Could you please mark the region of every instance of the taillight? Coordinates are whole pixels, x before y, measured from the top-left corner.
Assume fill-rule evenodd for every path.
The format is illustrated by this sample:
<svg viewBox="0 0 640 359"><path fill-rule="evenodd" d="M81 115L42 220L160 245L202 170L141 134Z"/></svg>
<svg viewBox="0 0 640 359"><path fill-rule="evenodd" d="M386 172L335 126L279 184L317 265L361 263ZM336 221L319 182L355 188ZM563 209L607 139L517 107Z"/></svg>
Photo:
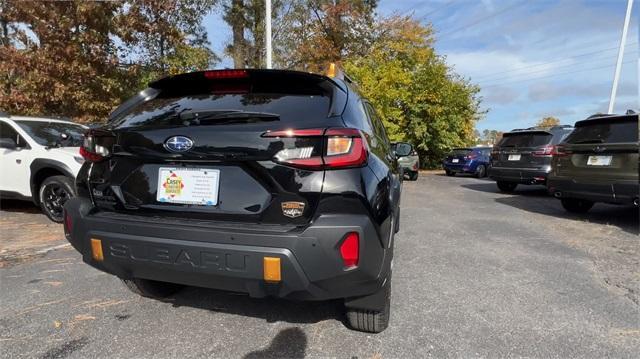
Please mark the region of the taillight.
<svg viewBox="0 0 640 359"><path fill-rule="evenodd" d="M359 261L359 234L356 232L349 232L345 237L340 245L339 250L343 261L344 267L348 268L357 266Z"/></svg>
<svg viewBox="0 0 640 359"><path fill-rule="evenodd" d="M331 128L326 130L322 129L303 129L275 131L269 131L263 134L262 137L297 138L292 147L280 150L273 158L276 162L307 169L331 169L363 166L367 160L368 153L365 141L362 134L359 130L348 128Z"/></svg>
<svg viewBox="0 0 640 359"><path fill-rule="evenodd" d="M556 146L550 145L539 148L538 150L532 152L533 157L550 157L554 154Z"/></svg>
<svg viewBox="0 0 640 359"><path fill-rule="evenodd" d="M83 144L80 148L79 153L87 162L99 162L110 155L110 149L112 148L114 141L114 137L106 132L99 130L90 130L85 133Z"/></svg>
<svg viewBox="0 0 640 359"><path fill-rule="evenodd" d="M554 157L563 157L571 155L572 153L571 151L567 150L565 146L559 145L557 146L553 146L555 147L553 152L552 155Z"/></svg>

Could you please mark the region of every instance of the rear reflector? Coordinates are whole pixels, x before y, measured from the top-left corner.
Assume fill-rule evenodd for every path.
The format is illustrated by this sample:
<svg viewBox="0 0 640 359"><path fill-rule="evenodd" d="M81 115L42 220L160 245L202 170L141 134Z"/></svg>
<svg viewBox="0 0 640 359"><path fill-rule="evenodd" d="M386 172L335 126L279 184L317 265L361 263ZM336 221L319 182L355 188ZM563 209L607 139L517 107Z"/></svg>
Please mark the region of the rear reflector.
<svg viewBox="0 0 640 359"><path fill-rule="evenodd" d="M71 234L72 230L72 219L70 215L65 210L64 213L64 228L65 234Z"/></svg>
<svg viewBox="0 0 640 359"><path fill-rule="evenodd" d="M281 262L280 258L276 257L263 257L263 277L265 281L270 282L281 282Z"/></svg>
<svg viewBox="0 0 640 359"><path fill-rule="evenodd" d="M357 266L359 261L359 234L356 232L351 232L346 235L340 246L340 253L343 261L344 267L348 268Z"/></svg>
<svg viewBox="0 0 640 359"><path fill-rule="evenodd" d="M205 71L204 74L205 78L210 79L228 79L245 78L249 78L249 73L245 70L215 70L211 71Z"/></svg>
<svg viewBox="0 0 640 359"><path fill-rule="evenodd" d="M91 244L92 258L96 261L103 261L104 259L101 241L100 239L91 238Z"/></svg>

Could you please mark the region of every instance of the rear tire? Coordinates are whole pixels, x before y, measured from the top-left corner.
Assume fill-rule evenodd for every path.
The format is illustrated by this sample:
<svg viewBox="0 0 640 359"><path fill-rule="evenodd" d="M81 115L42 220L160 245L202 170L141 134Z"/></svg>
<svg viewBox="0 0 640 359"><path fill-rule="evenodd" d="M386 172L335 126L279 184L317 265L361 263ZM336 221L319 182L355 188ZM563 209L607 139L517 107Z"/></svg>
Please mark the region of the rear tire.
<svg viewBox="0 0 640 359"><path fill-rule="evenodd" d="M411 181L415 181L417 180L419 175L418 171L413 171L415 172L409 172L409 180Z"/></svg>
<svg viewBox="0 0 640 359"><path fill-rule="evenodd" d="M510 193L514 191L518 184L513 182L511 182L497 181L496 183L499 190L503 192Z"/></svg>
<svg viewBox="0 0 640 359"><path fill-rule="evenodd" d="M370 310L366 309L348 308L346 313L348 324L352 329L359 331L373 333L379 333L385 330L389 326L391 291L391 277L389 277L388 281L383 288L381 288L379 293L374 294L382 294L384 299L384 309L380 311Z"/></svg>
<svg viewBox="0 0 640 359"><path fill-rule="evenodd" d="M52 221L58 223L62 223L64 219L63 207L67 200L76 196L75 187L72 179L62 175L48 177L42 182L38 191L38 199L42 212Z"/></svg>
<svg viewBox="0 0 640 359"><path fill-rule="evenodd" d="M151 298L164 298L177 292L183 288L183 286L178 284L143 279L135 278L133 279L122 279L122 281L127 288L133 292L141 296Z"/></svg>
<svg viewBox="0 0 640 359"><path fill-rule="evenodd" d="M486 166L484 165L479 165L476 170L476 172L475 174L476 178L481 178L485 177L487 172L486 170Z"/></svg>
<svg viewBox="0 0 640 359"><path fill-rule="evenodd" d="M445 170L446 176L455 176L455 172L449 171L450 170Z"/></svg>
<svg viewBox="0 0 640 359"><path fill-rule="evenodd" d="M570 198L562 198L561 201L562 205L566 211L573 213L580 213L580 214L588 212L593 206L594 202L586 200Z"/></svg>

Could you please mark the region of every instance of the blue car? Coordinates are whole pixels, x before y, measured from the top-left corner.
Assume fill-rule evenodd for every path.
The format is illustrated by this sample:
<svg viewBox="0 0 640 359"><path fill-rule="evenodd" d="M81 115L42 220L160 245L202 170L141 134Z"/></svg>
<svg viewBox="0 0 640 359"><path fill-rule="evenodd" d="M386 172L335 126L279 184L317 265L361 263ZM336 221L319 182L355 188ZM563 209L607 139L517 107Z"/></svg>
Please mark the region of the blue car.
<svg viewBox="0 0 640 359"><path fill-rule="evenodd" d="M451 153L443 160L443 166L447 176L455 176L456 173L466 173L475 175L478 179L486 176L490 166L490 162L491 148L485 147L475 147L473 148L459 148L453 149Z"/></svg>

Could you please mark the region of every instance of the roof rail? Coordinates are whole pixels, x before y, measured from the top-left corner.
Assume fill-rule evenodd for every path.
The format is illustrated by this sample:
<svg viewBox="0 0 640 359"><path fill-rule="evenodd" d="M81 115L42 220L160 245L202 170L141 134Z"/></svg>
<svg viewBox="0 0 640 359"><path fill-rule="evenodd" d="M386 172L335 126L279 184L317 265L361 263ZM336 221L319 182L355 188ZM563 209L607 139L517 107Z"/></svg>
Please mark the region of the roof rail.
<svg viewBox="0 0 640 359"><path fill-rule="evenodd" d="M586 118L588 119L604 117L617 116L614 114L607 114L601 113L597 113L592 115Z"/></svg>

